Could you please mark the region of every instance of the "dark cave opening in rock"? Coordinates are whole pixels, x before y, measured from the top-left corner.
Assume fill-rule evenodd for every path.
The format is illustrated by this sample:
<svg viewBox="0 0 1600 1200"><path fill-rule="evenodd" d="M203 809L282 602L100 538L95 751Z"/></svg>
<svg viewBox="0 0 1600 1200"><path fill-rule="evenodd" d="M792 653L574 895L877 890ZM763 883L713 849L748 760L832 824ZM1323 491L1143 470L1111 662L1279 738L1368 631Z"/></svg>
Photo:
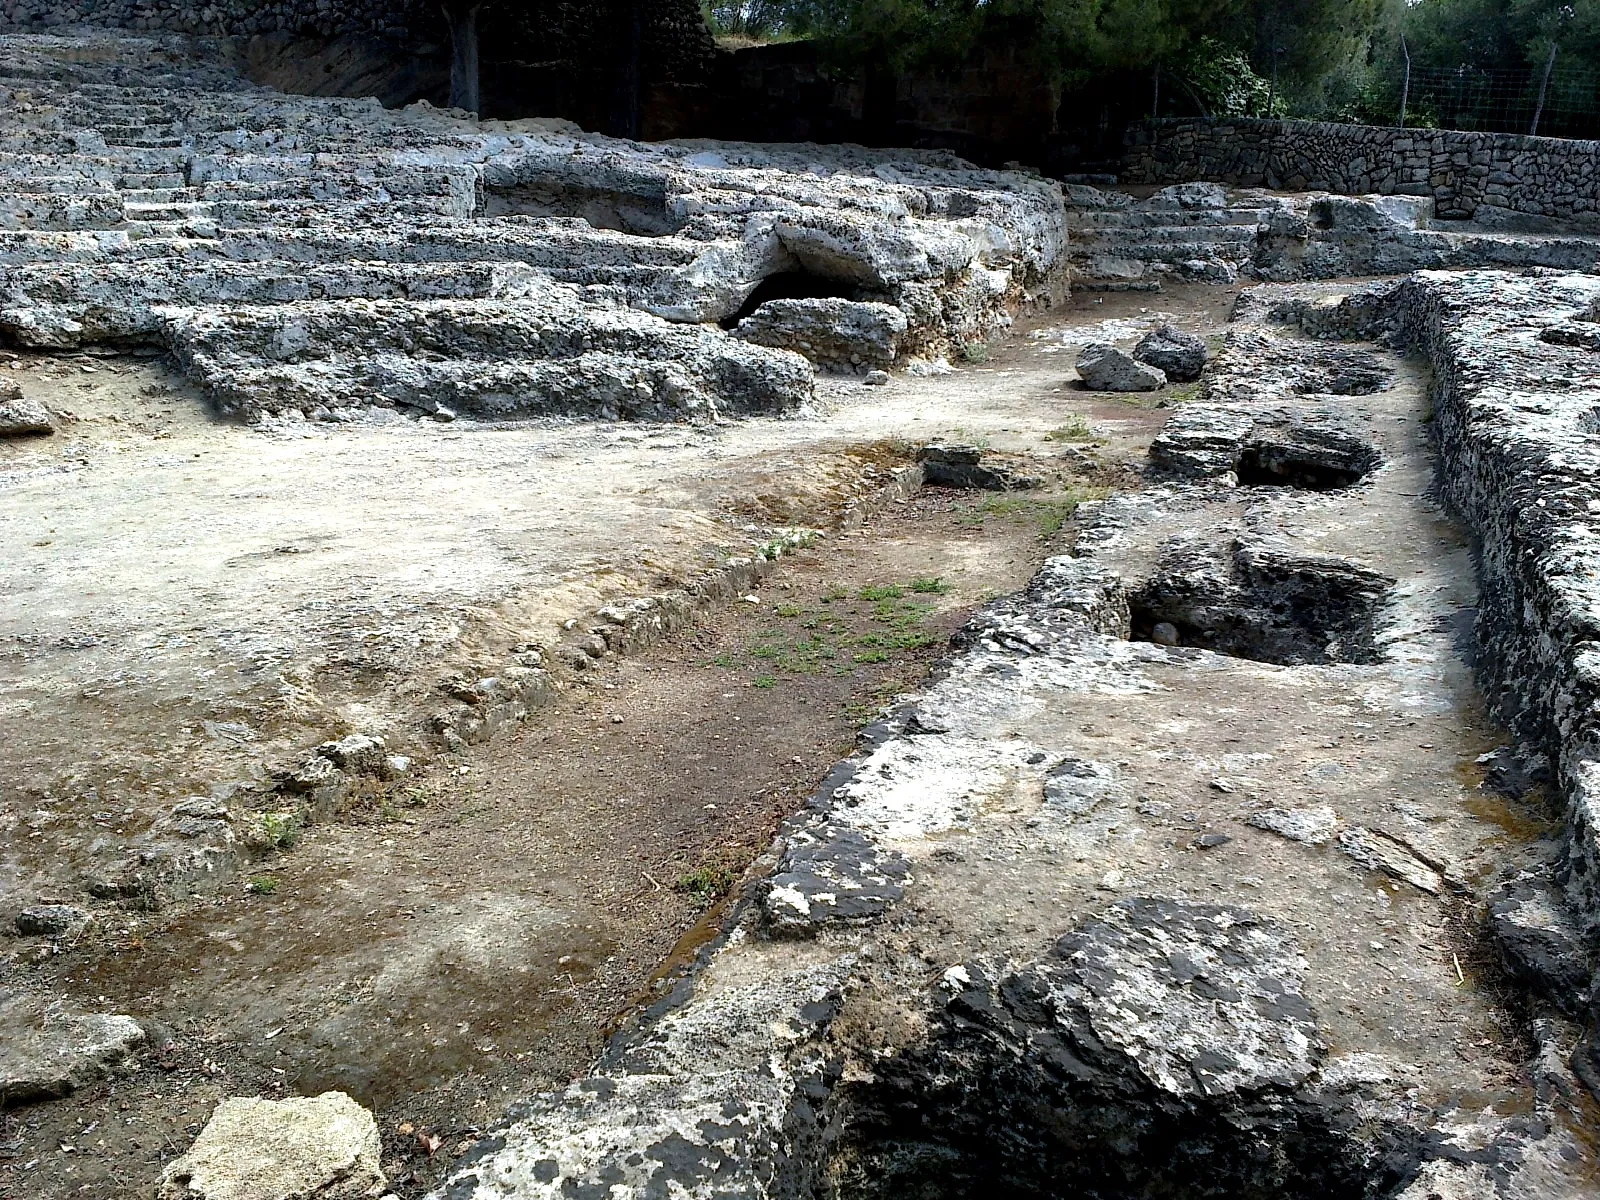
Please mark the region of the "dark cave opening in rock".
<svg viewBox="0 0 1600 1200"><path fill-rule="evenodd" d="M1345 560L1254 549L1235 552L1229 562L1204 562L1196 569L1164 571L1133 590L1129 596L1131 640L1204 649L1229 656L1278 665L1372 664L1382 659L1375 640L1381 611L1396 581Z"/></svg>
<svg viewBox="0 0 1600 1200"><path fill-rule="evenodd" d="M721 321L722 328L731 329L763 305L773 300L838 298L852 300L862 299L860 287L802 270L791 270L766 276L747 297L735 313Z"/></svg>

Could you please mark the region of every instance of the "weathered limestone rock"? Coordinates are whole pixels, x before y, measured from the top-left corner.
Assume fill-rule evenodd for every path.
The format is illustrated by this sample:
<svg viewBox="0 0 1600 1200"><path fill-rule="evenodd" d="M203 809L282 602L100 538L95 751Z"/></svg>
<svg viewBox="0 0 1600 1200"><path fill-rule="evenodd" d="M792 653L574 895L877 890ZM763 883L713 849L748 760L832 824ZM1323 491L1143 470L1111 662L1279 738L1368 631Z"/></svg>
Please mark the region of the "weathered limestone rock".
<svg viewBox="0 0 1600 1200"><path fill-rule="evenodd" d="M1076 368L1085 388L1095 391L1131 392L1154 391L1166 385L1167 377L1161 369L1137 361L1125 352L1107 344L1095 343L1084 347L1077 361Z"/></svg>
<svg viewBox="0 0 1600 1200"><path fill-rule="evenodd" d="M81 930L91 922L90 913L76 906L61 904L40 904L30 906L20 911L14 921L18 933L27 936L45 936L52 937L69 936Z"/></svg>
<svg viewBox="0 0 1600 1200"><path fill-rule="evenodd" d="M24 397L20 385L10 381L0 380L0 437L10 437L51 434L56 431L49 412L40 404Z"/></svg>
<svg viewBox="0 0 1600 1200"><path fill-rule="evenodd" d="M974 446L933 443L920 448L917 457L922 466L924 482L933 486L1004 491L1039 487L1040 479L1001 467L989 466L981 464L982 451Z"/></svg>
<svg viewBox="0 0 1600 1200"><path fill-rule="evenodd" d="M1410 847L1388 834L1358 826L1340 833L1338 839L1339 847L1352 858L1370 870L1379 871L1401 880L1426 893L1436 895L1441 891L1444 882L1438 871L1418 857Z"/></svg>
<svg viewBox="0 0 1600 1200"><path fill-rule="evenodd" d="M906 314L891 305L826 298L814 299L773 300L763 304L734 328L734 336L760 345L796 351L818 365L849 370L866 366L881 367L894 363L908 328Z"/></svg>
<svg viewBox="0 0 1600 1200"><path fill-rule="evenodd" d="M1222 283L1241 277L1277 281L1399 274L1414 270L1481 266L1589 268L1594 264L1593 244L1582 232L1584 209L1573 212L1576 224L1550 220L1512 235L1489 207L1480 206L1478 224L1435 223L1434 204L1426 198L1400 195L1328 196L1321 191L1287 196L1254 188L1226 189L1210 184L1188 184L1137 201L1124 193L1073 184L1066 191L1068 218L1073 230L1070 252L1075 286L1098 290L1159 290L1167 279ZM1188 204L1173 195L1175 191L1192 198Z"/></svg>
<svg viewBox="0 0 1600 1200"><path fill-rule="evenodd" d="M1331 840L1337 830L1338 820L1334 809L1326 804L1310 807L1291 809L1270 808L1253 814L1248 819L1249 824L1295 841L1316 846Z"/></svg>
<svg viewBox="0 0 1600 1200"><path fill-rule="evenodd" d="M809 368L777 347L795 347L823 365L859 370L1001 332L1019 308L1060 292L1067 239L1059 186L1032 175L984 171L941 153L709 143L643 145L584 134L570 125L484 125L423 106L389 112L371 102L283 95L254 87L171 40L94 35L87 55L80 39L0 34L0 88L13 77L30 93L13 151L0 165L0 333L18 343L57 350L98 343L164 346L228 414L342 417L347 409L374 404L447 419L562 414L616 419L697 420L794 408L811 398ZM733 338L718 328L768 294L818 298L767 301ZM37 177L55 181L41 202L5 199L34 196ZM153 109L164 115L152 137L140 135Z"/></svg>
<svg viewBox="0 0 1600 1200"><path fill-rule="evenodd" d="M159 1194L162 1200L369 1200L382 1194L387 1184L379 1166L380 1142L377 1126L371 1113L342 1092L328 1092L319 1096L275 1101L239 1097L223 1101L189 1150L164 1168Z"/></svg>
<svg viewBox="0 0 1600 1200"><path fill-rule="evenodd" d="M63 1001L54 1003L13 991L0 991L0 1092L0 1107L64 1096L103 1077L123 1061L146 1039L144 1031L131 1017L83 1013Z"/></svg>
<svg viewBox="0 0 1600 1200"><path fill-rule="evenodd" d="M1143 337L1136 346L1132 355L1137 361L1159 369L1172 381L1185 382L1198 379L1205 365L1208 355L1206 343L1202 338L1168 325L1162 325Z"/></svg>
<svg viewBox="0 0 1600 1200"><path fill-rule="evenodd" d="M796 829L791 835L779 871L770 879L762 905L769 929L779 936L810 936L828 925L864 922L880 916L902 898L910 871L904 857L871 841L856 830L824 824L814 828Z"/></svg>
<svg viewBox="0 0 1600 1200"><path fill-rule="evenodd" d="M1590 952L1566 905L1549 881L1529 874L1507 882L1489 902L1490 926L1509 974L1549 998L1570 1015L1580 1015L1590 1001L1594 972Z"/></svg>

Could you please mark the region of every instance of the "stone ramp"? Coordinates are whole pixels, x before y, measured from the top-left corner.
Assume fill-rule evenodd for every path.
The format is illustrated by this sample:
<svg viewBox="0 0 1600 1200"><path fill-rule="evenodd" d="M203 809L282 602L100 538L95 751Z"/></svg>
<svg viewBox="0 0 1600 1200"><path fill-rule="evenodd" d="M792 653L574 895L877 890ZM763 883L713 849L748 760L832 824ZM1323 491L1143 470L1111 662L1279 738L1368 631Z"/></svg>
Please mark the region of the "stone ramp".
<svg viewBox="0 0 1600 1200"><path fill-rule="evenodd" d="M687 143L650 146L587 135L561 122L479 123L419 106L393 113L370 101L281 95L246 83L180 40L91 34L79 39L26 34L0 37L0 87L22 119L0 137L0 335L19 345L56 349L141 342L169 347L231 414L338 412L360 403L401 404L435 391L464 412L685 418L790 409L809 397L784 350L796 350L835 370L860 371L1001 334L1019 308L1059 294L1066 241L1059 186L1031 175L982 171L945 154L835 147ZM540 303L604 342L629 330L634 344L620 359L561 383L547 357L515 334L493 353L426 332L443 320L437 307L413 322L429 354L463 354L454 364L421 358L396 341L375 344L367 363L349 338L335 351L320 310L274 315L243 310L357 299L406 304L446 299L482 302L514 332L541 318ZM674 333L672 327L719 323L729 329L773 300L828 299L798 323L790 313L756 320L759 335L734 340L715 330ZM307 329L317 369L273 358L253 332L278 324ZM528 271L578 291L528 289ZM224 354L215 339L224 327L238 338ZM409 324L391 312L384 330ZM618 307L642 311L623 322Z"/></svg>

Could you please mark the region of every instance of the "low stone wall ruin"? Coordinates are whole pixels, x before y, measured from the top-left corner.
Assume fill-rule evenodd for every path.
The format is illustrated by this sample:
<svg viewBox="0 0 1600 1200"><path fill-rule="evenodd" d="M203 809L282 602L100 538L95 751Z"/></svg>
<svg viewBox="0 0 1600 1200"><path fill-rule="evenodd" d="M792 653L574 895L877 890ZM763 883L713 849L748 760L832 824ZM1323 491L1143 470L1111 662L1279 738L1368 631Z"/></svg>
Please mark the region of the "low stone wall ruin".
<svg viewBox="0 0 1600 1200"><path fill-rule="evenodd" d="M379 35L403 42L417 29L438 24L432 7L419 0L267 0L215 0L200 4L171 0L0 0L0 30L51 30L83 24L140 31L243 36L276 33L314 33L329 37L348 35Z"/></svg>
<svg viewBox="0 0 1600 1200"><path fill-rule="evenodd" d="M1600 226L1600 142L1475 132L1392 128L1317 122L1240 119L1178 118L1145 121L1129 128L1122 174L1124 183L1163 184L1200 180L1294 191L1327 191L1354 195L1397 194L1431 197L1439 218L1514 221L1518 216Z"/></svg>

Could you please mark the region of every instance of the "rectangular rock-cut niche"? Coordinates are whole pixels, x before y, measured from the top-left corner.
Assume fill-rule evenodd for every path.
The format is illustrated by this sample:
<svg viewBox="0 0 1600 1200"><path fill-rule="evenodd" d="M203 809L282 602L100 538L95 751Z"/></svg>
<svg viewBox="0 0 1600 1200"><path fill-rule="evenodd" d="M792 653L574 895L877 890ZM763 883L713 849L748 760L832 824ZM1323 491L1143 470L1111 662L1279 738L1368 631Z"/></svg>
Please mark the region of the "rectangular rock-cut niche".
<svg viewBox="0 0 1600 1200"><path fill-rule="evenodd" d="M1285 666L1376 663L1381 660L1375 633L1396 580L1347 560L1240 544L1227 551L1209 551L1187 545L1164 550L1159 572L1129 593L1131 640L1205 649L1230 656Z"/></svg>

